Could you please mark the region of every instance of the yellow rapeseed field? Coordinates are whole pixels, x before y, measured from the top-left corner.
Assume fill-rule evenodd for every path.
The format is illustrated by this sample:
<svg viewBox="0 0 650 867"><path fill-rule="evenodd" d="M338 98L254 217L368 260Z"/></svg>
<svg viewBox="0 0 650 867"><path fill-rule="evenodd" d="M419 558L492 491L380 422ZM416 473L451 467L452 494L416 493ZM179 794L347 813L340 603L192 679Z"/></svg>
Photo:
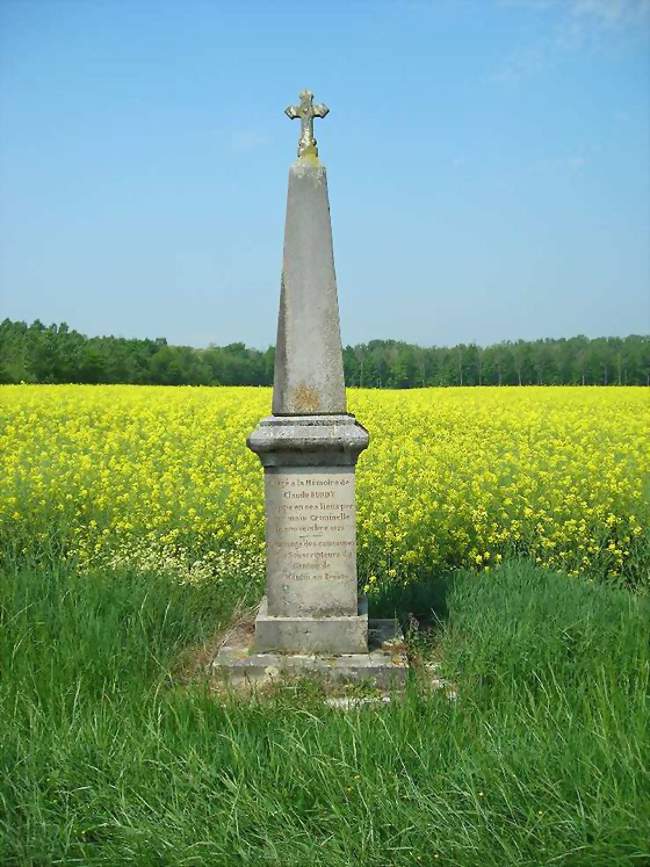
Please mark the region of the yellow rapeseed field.
<svg viewBox="0 0 650 867"><path fill-rule="evenodd" d="M358 464L358 537L361 580L369 586L461 565L487 570L512 553L522 552L568 573L626 574L645 536L649 512L647 489L650 461L648 391L640 388L530 388L432 389L405 391L349 391L350 409L371 432L371 445ZM128 564L139 568L170 569L183 578L224 580L233 570L256 581L263 574L263 523L262 468L245 446L245 437L270 409L270 389L112 386L20 386L0 386L0 550L12 556L63 556L75 559L82 568Z"/></svg>

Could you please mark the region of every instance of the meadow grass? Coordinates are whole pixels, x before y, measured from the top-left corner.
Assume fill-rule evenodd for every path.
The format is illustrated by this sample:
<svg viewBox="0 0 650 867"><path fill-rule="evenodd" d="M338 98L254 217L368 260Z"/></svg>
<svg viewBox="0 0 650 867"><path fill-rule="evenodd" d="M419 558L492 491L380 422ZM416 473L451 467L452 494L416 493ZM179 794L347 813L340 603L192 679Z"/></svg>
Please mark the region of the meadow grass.
<svg viewBox="0 0 650 867"><path fill-rule="evenodd" d="M254 699L214 694L200 677L188 685L179 677L185 649L200 646L230 615L242 591L238 584L182 586L166 577L134 572L78 574L52 565L46 572L9 567L0 581L0 735L0 863L4 865L414 865L637 865L650 863L650 794L648 714L650 600L644 594L546 572L523 561L481 575L460 572L432 585L437 594L384 597L378 607L437 613L437 629L412 636L412 646L420 655L435 652L459 692L455 702L417 677L393 702L344 712L326 707L318 687L293 682Z"/></svg>

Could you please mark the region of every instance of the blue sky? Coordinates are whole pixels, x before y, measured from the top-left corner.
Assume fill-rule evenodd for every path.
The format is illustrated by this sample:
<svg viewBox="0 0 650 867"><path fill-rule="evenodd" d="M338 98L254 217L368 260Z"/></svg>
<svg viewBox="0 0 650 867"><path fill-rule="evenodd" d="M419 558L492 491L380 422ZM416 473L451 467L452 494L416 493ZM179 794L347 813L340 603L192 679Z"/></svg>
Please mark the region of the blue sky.
<svg viewBox="0 0 650 867"><path fill-rule="evenodd" d="M0 317L66 322L85 333L156 337L197 346L241 340L262 348L275 340L287 174L294 157L299 125L282 114L304 86L332 109L326 119L316 122L321 158L327 164L344 343L389 336L428 345L577 334L618 335L650 331L650 93L650 2L643 0L436 0L426 2L267 2L2 0L0 12Z"/></svg>

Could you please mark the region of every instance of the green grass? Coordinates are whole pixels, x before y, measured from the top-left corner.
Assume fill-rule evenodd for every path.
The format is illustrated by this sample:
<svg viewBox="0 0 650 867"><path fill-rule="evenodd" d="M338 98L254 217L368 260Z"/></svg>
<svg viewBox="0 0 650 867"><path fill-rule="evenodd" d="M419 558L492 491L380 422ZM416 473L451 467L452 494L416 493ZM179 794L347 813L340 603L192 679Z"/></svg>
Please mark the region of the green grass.
<svg viewBox="0 0 650 867"><path fill-rule="evenodd" d="M0 579L0 695L0 865L383 865L638 865L650 863L650 793L648 712L650 599L629 591L570 579L516 563L486 575L462 574L449 581L446 598L430 597L446 618L433 638L412 639L421 652L434 644L460 694L455 703L418 681L391 704L345 712L325 707L318 689L293 684L255 701L212 696L202 683L180 686L175 674L183 648L199 645L230 613L235 601L209 588L179 587L162 578L132 574L79 576L53 568L45 574L15 569Z"/></svg>

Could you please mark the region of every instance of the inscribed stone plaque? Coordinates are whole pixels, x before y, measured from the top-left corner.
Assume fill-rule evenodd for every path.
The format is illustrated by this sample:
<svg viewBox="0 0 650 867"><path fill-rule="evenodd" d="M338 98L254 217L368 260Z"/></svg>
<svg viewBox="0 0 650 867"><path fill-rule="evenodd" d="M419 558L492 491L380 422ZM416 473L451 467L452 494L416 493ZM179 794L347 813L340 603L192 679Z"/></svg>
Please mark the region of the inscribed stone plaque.
<svg viewBox="0 0 650 867"><path fill-rule="evenodd" d="M331 467L311 467L267 468L265 474L268 613L277 616L298 616L357 615L355 488L354 467Z"/></svg>

